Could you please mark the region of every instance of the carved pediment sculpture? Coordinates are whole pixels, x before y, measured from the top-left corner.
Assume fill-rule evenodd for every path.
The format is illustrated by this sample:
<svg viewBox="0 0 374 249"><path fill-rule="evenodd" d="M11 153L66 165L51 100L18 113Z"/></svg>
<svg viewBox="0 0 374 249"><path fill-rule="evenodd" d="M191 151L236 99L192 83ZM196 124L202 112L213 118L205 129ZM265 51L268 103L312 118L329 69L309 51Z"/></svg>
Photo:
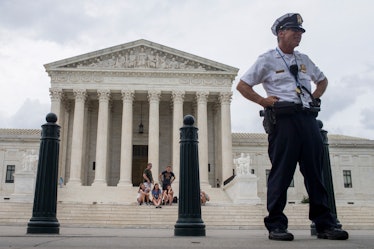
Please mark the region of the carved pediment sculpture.
<svg viewBox="0 0 374 249"><path fill-rule="evenodd" d="M151 69L160 70L181 70L214 71L223 71L223 70L212 66L201 63L169 53L147 46L142 45L112 53L107 54L62 66L64 68L92 68L99 69L97 68L110 69L144 69L153 70Z"/></svg>

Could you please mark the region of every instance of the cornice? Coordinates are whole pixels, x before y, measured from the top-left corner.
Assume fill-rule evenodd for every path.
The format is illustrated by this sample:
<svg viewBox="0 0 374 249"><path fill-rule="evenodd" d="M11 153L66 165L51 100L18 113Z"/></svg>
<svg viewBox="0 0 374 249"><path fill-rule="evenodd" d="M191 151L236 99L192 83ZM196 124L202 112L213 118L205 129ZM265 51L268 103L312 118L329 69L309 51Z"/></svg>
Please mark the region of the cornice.
<svg viewBox="0 0 374 249"><path fill-rule="evenodd" d="M104 70L84 69L55 69L47 72L52 79L52 81L57 78L79 77L86 81L94 79L98 81L102 81L102 78L109 77L149 77L160 78L183 77L195 77L224 78L234 80L236 76L229 72L225 72L221 71L220 72L204 71L184 71L162 70L139 70L135 69L131 70L124 70L108 69Z"/></svg>
<svg viewBox="0 0 374 249"><path fill-rule="evenodd" d="M344 148L351 149L349 148L360 149L374 149L374 140L346 136L333 134L328 134L328 144L330 149L339 148ZM250 146L254 144L268 144L267 138L267 134L263 133L232 133L232 138L233 146Z"/></svg>

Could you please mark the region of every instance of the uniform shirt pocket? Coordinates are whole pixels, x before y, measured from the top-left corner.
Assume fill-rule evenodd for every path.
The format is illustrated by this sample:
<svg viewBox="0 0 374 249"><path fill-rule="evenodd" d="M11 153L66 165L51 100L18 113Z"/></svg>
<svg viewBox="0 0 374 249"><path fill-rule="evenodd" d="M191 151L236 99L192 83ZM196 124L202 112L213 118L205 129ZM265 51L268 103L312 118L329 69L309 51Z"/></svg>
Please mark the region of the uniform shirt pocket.
<svg viewBox="0 0 374 249"><path fill-rule="evenodd" d="M280 96L279 95L279 94L283 96L293 95L293 92L295 92L296 83L294 78L290 73L288 70L284 70L284 72L280 72L279 73L280 69L277 74L275 70L272 74L270 78L270 82L266 82L268 83L266 87L269 91L270 95Z"/></svg>

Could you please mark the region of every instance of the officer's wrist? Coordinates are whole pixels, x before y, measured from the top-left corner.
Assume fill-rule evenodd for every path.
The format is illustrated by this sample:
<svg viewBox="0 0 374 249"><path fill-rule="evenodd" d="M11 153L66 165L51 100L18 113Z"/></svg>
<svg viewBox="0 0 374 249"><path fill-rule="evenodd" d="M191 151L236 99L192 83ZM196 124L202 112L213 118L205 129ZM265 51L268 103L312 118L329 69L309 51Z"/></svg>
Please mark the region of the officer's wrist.
<svg viewBox="0 0 374 249"><path fill-rule="evenodd" d="M264 106L264 104L265 98L261 97L261 98L257 103L262 106Z"/></svg>

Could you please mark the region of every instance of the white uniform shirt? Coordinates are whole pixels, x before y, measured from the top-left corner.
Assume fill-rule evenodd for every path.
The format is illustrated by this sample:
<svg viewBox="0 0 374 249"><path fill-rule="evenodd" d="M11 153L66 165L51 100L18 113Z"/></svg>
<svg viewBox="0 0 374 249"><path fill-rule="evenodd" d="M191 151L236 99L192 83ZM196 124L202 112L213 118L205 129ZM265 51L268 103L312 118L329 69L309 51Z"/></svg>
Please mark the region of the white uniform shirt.
<svg viewBox="0 0 374 249"><path fill-rule="evenodd" d="M269 51L259 56L257 60L252 67L248 69L246 73L240 79L252 87L258 84L262 84L268 96L275 96L279 98L279 101L287 101L289 102L302 103L296 91L296 80L289 70L289 66L296 63L299 69L298 76L298 80L301 85L305 87L311 92L311 81L316 84L325 79L324 75L315 64L311 61L307 55L295 51L293 55L284 54L279 48L269 50ZM304 95L311 101L309 94L304 89L303 91Z"/></svg>

